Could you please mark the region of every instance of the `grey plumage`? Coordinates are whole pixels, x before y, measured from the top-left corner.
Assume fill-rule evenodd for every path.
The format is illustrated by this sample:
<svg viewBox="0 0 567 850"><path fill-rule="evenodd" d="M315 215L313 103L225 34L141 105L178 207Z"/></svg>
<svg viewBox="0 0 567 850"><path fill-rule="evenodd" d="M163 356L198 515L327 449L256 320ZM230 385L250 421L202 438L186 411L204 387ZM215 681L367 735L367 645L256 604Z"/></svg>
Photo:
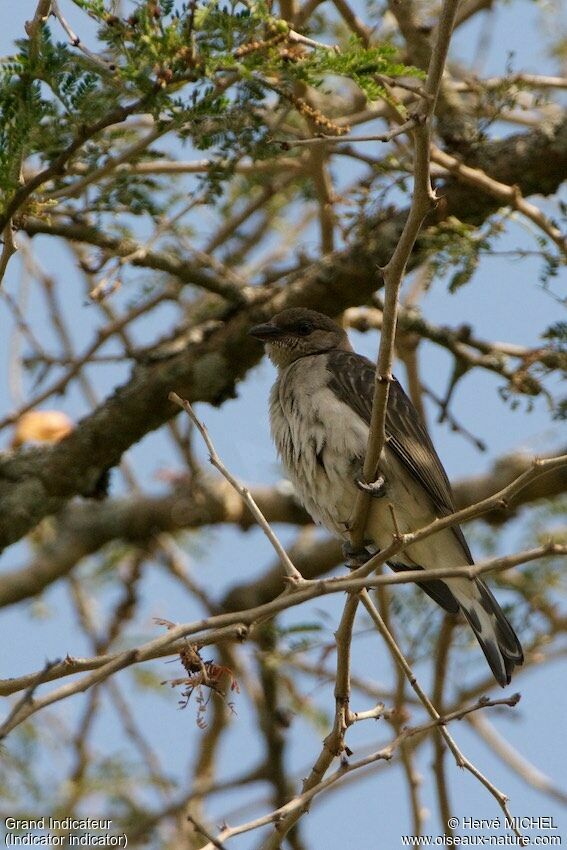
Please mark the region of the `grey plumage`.
<svg viewBox="0 0 567 850"><path fill-rule="evenodd" d="M267 352L279 370L270 398L270 421L273 438L287 473L309 514L335 534L346 540L356 498L356 478L361 475L367 443L374 387L374 364L353 352L345 332L327 317L313 311L298 308L281 312L268 323L252 329L251 333L266 343ZM388 503L394 504L397 522L402 531L412 531L455 510L449 480L418 413L396 379L390 386L386 423L386 444L378 466L386 482L386 498L372 499L365 534L379 550L390 544L394 530ZM452 578L421 583L421 588L448 612L463 611L479 642L497 681L503 686L509 682L513 668L524 660L517 636L487 586L479 579ZM474 563L462 530L453 526L403 550L390 565L395 570L449 567Z"/></svg>

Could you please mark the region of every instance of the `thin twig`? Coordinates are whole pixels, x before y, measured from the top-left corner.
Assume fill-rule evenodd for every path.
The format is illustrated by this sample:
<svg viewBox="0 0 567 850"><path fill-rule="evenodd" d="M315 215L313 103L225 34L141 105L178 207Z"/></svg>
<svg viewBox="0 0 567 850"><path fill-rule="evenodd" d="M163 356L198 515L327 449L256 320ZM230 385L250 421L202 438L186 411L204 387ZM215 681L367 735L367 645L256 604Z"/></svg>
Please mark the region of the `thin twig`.
<svg viewBox="0 0 567 850"><path fill-rule="evenodd" d="M69 39L70 44L80 50L86 58L105 74L112 74L114 67L112 63L105 60L85 46L78 35L74 32L69 24L61 12L58 5L57 0L51 0L52 12L59 22Z"/></svg>
<svg viewBox="0 0 567 850"><path fill-rule="evenodd" d="M203 269L200 263L188 261L186 258L167 250L159 251L145 251L141 257L137 252L142 246L135 240L128 237L115 237L88 226L47 221L30 218L25 223L24 228L29 235L45 234L75 242L81 242L98 247L104 252L105 257L116 256L132 256L132 265L161 271L183 283L198 286L215 293L234 303L241 304L250 302L254 296L254 288L237 286L231 281L210 273Z"/></svg>
<svg viewBox="0 0 567 850"><path fill-rule="evenodd" d="M340 52L338 45L330 45L314 40L292 30L289 30L287 34L287 38L290 42L300 44L314 48L327 50L331 52L338 53Z"/></svg>
<svg viewBox="0 0 567 850"><path fill-rule="evenodd" d="M468 507L441 518L437 518L427 525L416 531L402 534L387 547L367 561L363 566L352 572L351 577L367 575L378 566L389 561L392 555L426 538L435 533L473 519L496 508L507 509L509 500L536 478L547 472L567 465L567 454L556 457L543 460L534 459L530 468L516 478L509 484L493 495ZM438 572L434 570L426 573Z"/></svg>
<svg viewBox="0 0 567 850"><path fill-rule="evenodd" d="M446 683L449 653L455 626L455 619L449 615L445 614L435 649L435 668L432 701L440 713L445 713L444 696L444 688ZM446 772L446 747L441 736L437 735L434 741L434 753L433 772L435 777L436 791L440 819L445 835L454 836L454 830L450 825L451 809Z"/></svg>
<svg viewBox="0 0 567 850"><path fill-rule="evenodd" d="M152 101L153 93L135 100L125 105L118 106L110 110L101 118L92 124L82 124L72 140L50 164L17 189L13 194L0 217L0 228L4 229L14 215L27 201L30 196L45 183L63 173L69 159L88 141L110 126L124 122L130 115L143 110Z"/></svg>
<svg viewBox="0 0 567 850"><path fill-rule="evenodd" d="M466 79L462 82L456 81L451 81L451 87L456 91L477 91L481 89L485 90L505 88L507 90L515 86L519 88L562 89L567 89L567 78L556 76L519 73L504 77L497 76L488 78L480 78Z"/></svg>
<svg viewBox="0 0 567 850"><path fill-rule="evenodd" d="M15 720L28 708L33 705L33 696L37 687L48 680L50 672L53 668L59 665L61 661L57 660L52 662L47 662L42 670L32 676L30 681L23 695L15 704L10 711L4 722L0 726L0 740L2 740L10 730Z"/></svg>
<svg viewBox="0 0 567 850"><path fill-rule="evenodd" d="M419 103L415 117L419 121L414 129L415 154L414 159L414 189L409 213L401 236L390 260L382 271L385 292L383 322L377 366L370 427L362 477L368 482L375 481L379 461L385 442L385 422L394 353L398 297L405 269L423 221L435 201L430 179L429 156L432 117L434 113L459 0L445 0L440 15L424 90L427 97ZM351 527L351 540L355 547L361 547L370 503L370 496L366 493L358 492Z"/></svg>
<svg viewBox="0 0 567 850"><path fill-rule="evenodd" d="M418 122L416 118L412 117L402 124L382 134L352 136L352 135L331 136L326 134L320 134L311 138L304 138L289 140L276 140L285 150L296 146L314 146L342 144L350 142L367 142L371 141L388 142L400 135L408 132L415 128Z"/></svg>
<svg viewBox="0 0 567 850"><path fill-rule="evenodd" d="M119 333L128 323L148 312L167 298L167 292L161 291L156 295L152 295L148 300L134 306L131 311L120 317L114 322L99 330L96 337L84 352L73 359L67 371L50 386L33 397L16 411L0 420L0 429L15 422L25 413L36 408L53 395L62 394L71 380L81 373L83 368L92 362L92 358L96 351L112 336Z"/></svg>
<svg viewBox="0 0 567 850"><path fill-rule="evenodd" d="M291 561L284 548L271 528L251 494L250 490L239 482L228 470L218 455L206 428L196 415L190 403L186 400L181 398L172 391L169 395L169 400L176 404L187 412L191 420L200 432L209 452L210 461L243 499L258 524L270 542L280 559L286 575L291 582L298 584L303 583L303 578Z"/></svg>
<svg viewBox="0 0 567 850"><path fill-rule="evenodd" d="M369 46L372 31L357 15L345 0L333 0L335 7L351 31L360 38L365 47Z"/></svg>
<svg viewBox="0 0 567 850"><path fill-rule="evenodd" d="M193 825L196 831L205 837L216 850L227 850L224 844L213 836L206 827L191 814L190 813L186 815L186 819Z"/></svg>
<svg viewBox="0 0 567 850"><path fill-rule="evenodd" d="M35 63L39 49L39 38L41 29L45 24L49 17L51 9L51 0L39 0L33 19L25 22L24 28L30 40L30 45L29 49L30 59Z"/></svg>
<svg viewBox="0 0 567 850"><path fill-rule="evenodd" d="M96 172L91 171L82 163L74 163L67 168L67 173L73 175L88 175L88 183L81 184L81 188L106 175L109 171L114 170L121 174L162 175L195 174L206 173L214 169L224 169L230 167L235 174L259 174L280 171L300 171L303 167L301 162L294 158L288 157L282 157L274 160L256 161L247 159L234 163L230 160L206 159L185 161L181 160L174 160L152 159L147 161L135 162L129 161L134 148L129 148L120 156L108 161ZM69 196L71 192L78 195L78 183L55 192L46 194L50 199L59 195ZM139 141L147 147L145 139Z"/></svg>
<svg viewBox="0 0 567 850"><path fill-rule="evenodd" d="M335 712L333 725L331 730L324 740L322 749L302 787L302 797L306 797L306 803L310 800L314 789L320 786L324 776L334 759L345 750L344 737L348 726L352 724L354 715L349 710L350 687L351 645L354 620L359 601L357 596L351 594L345 604L339 626L335 634L337 653L335 684ZM276 828L262 846L260 850L278 850L284 838L307 809L307 805L295 807L286 817L276 819Z"/></svg>
<svg viewBox="0 0 567 850"><path fill-rule="evenodd" d="M567 555L567 545L549 543L544 546L507 556L490 559L470 566L423 571L417 570L402 573L374 576L331 578L308 581L304 579L297 588L272 600L249 609L220 614L177 626L162 636L141 645L135 650L84 659L69 657L56 665L46 674L45 681L51 681L82 672L107 668L102 678L108 676L111 665L122 660L125 666L179 653L184 644L178 642L189 636L200 645L209 645L221 640L244 638L250 625L272 617L285 610L326 595L345 592L356 593L368 588L453 577L464 577L470 579L489 572L503 571L517 565L546 557ZM19 691L29 686L39 674L33 673L22 677L0 680L0 696L5 696ZM49 694L46 705L91 687L98 679L92 681L86 677L75 683L72 691ZM45 706L36 703L34 711Z"/></svg>
<svg viewBox="0 0 567 850"><path fill-rule="evenodd" d="M471 713L490 707L503 705L513 707L518 703L519 694L511 697L497 700L480 701L473 705L444 716L436 715L431 721L405 729L385 747L365 757L350 763L344 761L332 775L297 796L280 808L246 823L233 827L225 827L216 837L215 841L225 841L233 837L273 823L277 826L300 811L306 809L314 797L328 789L349 774L380 761L390 761L402 743L412 737L419 736L439 728L445 732L444 726L453 721L459 720ZM271 839L261 844L261 850L275 849L281 846L282 837L278 834L277 839L281 843L274 843ZM201 848L201 850L214 850L215 845L210 843Z"/></svg>
<svg viewBox="0 0 567 850"><path fill-rule="evenodd" d="M4 229L2 236L2 250L0 256L0 286L2 282L10 259L17 252L17 246L15 243L11 218Z"/></svg>
<svg viewBox="0 0 567 850"><path fill-rule="evenodd" d="M455 759L457 765L467 770L483 785L496 800L504 813L508 823L514 824L507 803L509 797L501 791L471 762L464 755L446 728L438 712L419 683L414 673L370 598L368 593L365 589L360 595L361 600L379 632L407 677L410 684L413 689L432 719L438 723L440 732ZM508 705L515 705L521 697L517 694L510 698ZM522 839L522 835L515 826L511 826L518 838Z"/></svg>
<svg viewBox="0 0 567 850"><path fill-rule="evenodd" d="M505 740L490 722L484 718L470 718L468 720L470 724L484 741L489 748L491 752L495 754L506 764L527 784L545 794L557 800L564 805L567 805L567 791L557 786L550 777L543 773L520 754L509 742Z"/></svg>
<svg viewBox="0 0 567 850"><path fill-rule="evenodd" d="M135 167L133 161L141 152L145 150L155 141L166 134L171 129L167 124L163 125L160 124L121 153L113 157L109 156L101 167L97 169L86 169L86 176L76 182L44 194L45 200L53 200L61 198L70 198L79 196L88 186L94 183L99 183L102 179L121 166L125 166L127 171L131 172ZM67 172L73 174L75 169L71 167Z"/></svg>
<svg viewBox="0 0 567 850"><path fill-rule="evenodd" d="M427 339L448 350L466 369L479 368L489 370L504 377L514 386L518 385L518 374L526 364L541 364L549 369L567 368L567 355L559 350L548 347L532 348L502 341L489 341L475 336L470 326L465 324L455 327L433 324L425 319L416 308L399 305L397 327L401 331L413 333L419 337ZM383 319L383 304L377 295L374 299L378 307L350 308L345 312L345 320L348 326L363 332L371 328L381 330ZM512 367L507 364L510 357L520 360L519 366ZM536 389L532 378L530 384L526 379L525 390Z"/></svg>

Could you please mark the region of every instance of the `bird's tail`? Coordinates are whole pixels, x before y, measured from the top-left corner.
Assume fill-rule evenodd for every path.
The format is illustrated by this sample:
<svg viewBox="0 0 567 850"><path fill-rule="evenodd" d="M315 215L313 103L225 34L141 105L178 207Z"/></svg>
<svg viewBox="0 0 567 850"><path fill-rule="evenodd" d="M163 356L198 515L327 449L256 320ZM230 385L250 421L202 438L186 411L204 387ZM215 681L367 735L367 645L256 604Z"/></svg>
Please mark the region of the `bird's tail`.
<svg viewBox="0 0 567 850"><path fill-rule="evenodd" d="M464 594L452 586L452 590L483 651L489 665L498 683L503 687L510 683L514 667L523 664L524 658L522 648L517 636L492 593L483 581L475 579L473 594Z"/></svg>

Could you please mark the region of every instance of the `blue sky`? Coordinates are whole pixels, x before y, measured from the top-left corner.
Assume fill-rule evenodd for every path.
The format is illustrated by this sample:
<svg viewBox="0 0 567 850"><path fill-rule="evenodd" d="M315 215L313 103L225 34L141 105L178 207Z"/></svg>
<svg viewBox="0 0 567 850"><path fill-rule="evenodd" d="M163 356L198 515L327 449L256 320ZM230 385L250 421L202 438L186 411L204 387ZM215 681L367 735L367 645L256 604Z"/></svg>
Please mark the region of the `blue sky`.
<svg viewBox="0 0 567 850"><path fill-rule="evenodd" d="M520 263L498 256L485 259L471 284L449 296L445 281L435 281L424 306L425 316L440 325L470 323L481 336L529 345L537 344L539 330L559 318L558 303L537 284L539 264L529 257ZM535 453L559 446L564 433L551 421L544 401L537 399L533 413L510 410L497 395L500 378L475 372L459 383L452 412L489 445L483 456L463 438L431 420L434 440L452 479L487 470L494 459L521 446ZM383 765L361 782L345 786L340 799L333 794L316 802L303 827L310 846L319 850L356 846L358 850L399 847L400 835L410 831L409 811L399 765ZM489 719L526 758L530 759L557 782L565 781L567 692L564 660L533 670L517 681L523 699L511 719L510 712L492 713ZM240 386L238 398L217 410L201 404L199 410L224 461L243 481L274 482L281 477L268 431L266 400L274 370L265 359ZM17 650L3 653L2 677L38 669L46 658L92 653L79 632L66 590L57 584L46 593L42 617L38 605L25 603L2 612L3 632ZM243 535L228 529L212 529L198 538L198 554L191 555L195 575L215 598L221 598L228 587L261 574L274 560L272 549L257 529ZM178 712L173 691L160 696L142 695L134 700L136 716L171 775L185 777L202 734L196 727L192 710ZM488 74L504 73L510 52L516 69L549 73L555 70L542 53L533 51L534 32L541 22L540 6L522 0L497 7L490 21L495 33L481 72ZM480 746L464 722L452 729L464 752L510 797L514 815L553 816L567 839L565 809L541 796L506 769L488 748ZM141 608L129 634L138 641L156 636L155 615L179 622L191 620L201 612L156 565L145 578ZM37 239L38 253L46 269L65 282L66 312L80 348L85 345L98 321L93 307L85 303L82 284L68 255L47 239ZM227 774L238 773L258 756L249 707L243 694L235 699L237 712L220 753ZM493 799L474 779L452 766L449 772L455 815L491 818L502 816ZM145 484L154 491L162 487L155 473L178 465L162 432L147 437L128 454ZM382 643L360 618L353 659L377 682L386 681L391 673ZM291 771L301 778L318 753L319 740L302 717L296 719L288 759ZM304 609L287 612L281 622L290 625L315 619L323 624L322 639L330 642L341 611L342 599L329 597ZM35 3L4 0L0 48L3 54L35 9ZM450 372L450 359L434 345L424 343L423 369L431 386L442 394ZM95 737L97 750L115 755L128 752L121 730L110 708L104 713ZM9 321L4 305L0 305L0 416L13 408L7 377ZM213 821L231 811L235 822L253 815L242 808L251 795L246 790L214 797L211 812ZM428 744L419 757L424 803L432 812L427 831L437 835L439 828L429 767L433 754ZM466 59L475 55L484 17L461 30L453 41L453 55ZM90 371L102 399L127 377L127 371L111 366ZM169 327L165 312L147 321L140 332L140 342L149 342ZM65 757L58 753L39 768L56 784L64 777ZM513 224L499 245L503 250L526 244L526 231L521 224ZM86 411L77 389L55 403L75 418ZM330 716L333 708L332 685L321 685L309 697ZM25 562L25 547L20 544L3 553L0 569L10 569ZM377 348L377 336L352 334L354 347L374 359ZM83 709L85 698L82 694L58 706L63 718L72 719ZM368 744L368 733L353 728L348 740L357 757ZM514 547L522 530L522 519L505 530L503 547ZM256 836L242 836L228 845L236 850L248 850L258 845ZM178 674L178 666L155 662L151 667L164 679ZM472 681L482 669L483 659L473 656L464 674ZM38 322L45 307L35 295L28 306L31 319ZM370 737L378 745L389 741L389 732L377 724ZM14 292L19 267L15 261L3 285ZM131 693L131 673L118 676L126 693ZM101 617L112 599L111 588L101 598ZM125 296L135 297L137 280L130 278ZM452 668L450 678L458 682L464 671ZM292 532L281 528L281 538L291 542ZM119 476L114 476L114 494L121 491ZM428 671L424 664L418 671L427 683ZM356 708L370 708L359 696Z"/></svg>

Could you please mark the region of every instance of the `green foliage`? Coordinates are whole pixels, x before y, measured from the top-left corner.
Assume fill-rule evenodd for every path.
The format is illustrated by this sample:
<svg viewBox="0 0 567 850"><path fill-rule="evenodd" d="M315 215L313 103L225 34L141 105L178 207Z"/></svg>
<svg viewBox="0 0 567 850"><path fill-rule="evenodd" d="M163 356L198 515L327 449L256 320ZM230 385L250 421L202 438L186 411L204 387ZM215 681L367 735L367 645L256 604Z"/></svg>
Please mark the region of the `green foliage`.
<svg viewBox="0 0 567 850"><path fill-rule="evenodd" d="M0 64L0 192L7 193L15 189L18 184L21 163L25 155L37 149L38 137L38 130L43 122L53 116L53 109L51 104L41 96L40 81L32 78L25 54Z"/></svg>
<svg viewBox="0 0 567 850"><path fill-rule="evenodd" d="M101 0L74 0L98 26L99 45L68 44L54 39L51 29L59 26L51 20L17 45L17 53L0 63L0 188L7 204L19 187L21 164L33 158L34 168L45 169L60 157L64 160L52 177L56 192L74 181L68 174L76 163L96 170L105 164L110 148L101 131L111 124L120 127L112 132L114 156L126 144L129 133L126 117L151 114L163 131L172 131L224 165L210 177L214 194L231 174L230 163L247 154L259 160L274 153L268 118L275 108L298 104L290 94L299 80L314 87L339 76L351 78L371 99L387 96L376 75L419 75L418 71L395 62L395 49L386 44L370 49L351 39L340 53L328 48L299 48L288 41L288 24L272 16L265 2L246 5L239 0L223 3L210 0L202 4L151 0L140 0L129 17L119 17ZM134 214L159 214L150 198L156 187L138 176L125 180L117 172L98 182L89 199L90 212L126 207ZM32 208L35 215L41 214L41 196ZM142 148L135 157L142 160L146 155Z"/></svg>
<svg viewBox="0 0 567 850"><path fill-rule="evenodd" d="M380 99L391 100L386 88L376 79L382 76L393 77L424 77L423 72L419 69L396 62L396 50L391 44L384 44L366 49L358 39L351 37L346 45L340 52L326 51L316 51L309 54L299 63L298 69L306 81L322 80L334 75L352 79L366 95L369 101Z"/></svg>
<svg viewBox="0 0 567 850"><path fill-rule="evenodd" d="M566 397L559 400L556 404L554 412L553 417L555 421L567 421L567 397Z"/></svg>
<svg viewBox="0 0 567 850"><path fill-rule="evenodd" d="M453 293L470 281L478 266L481 252L490 251L492 239L503 230L501 224L496 218L485 230L479 230L454 218L451 218L429 231L423 237L432 255L431 266L431 274L441 277L449 275L448 290Z"/></svg>
<svg viewBox="0 0 567 850"><path fill-rule="evenodd" d="M21 804L21 800L25 799L34 804L45 800L45 787L35 769L42 745L52 746L52 738L48 735L41 739L33 723L29 722L16 729L11 747L3 747L0 762L0 796L6 806L15 807Z"/></svg>
<svg viewBox="0 0 567 850"><path fill-rule="evenodd" d="M545 332L542 333L542 338L550 342L552 348L564 353L567 352L567 321L558 321L547 328Z"/></svg>

